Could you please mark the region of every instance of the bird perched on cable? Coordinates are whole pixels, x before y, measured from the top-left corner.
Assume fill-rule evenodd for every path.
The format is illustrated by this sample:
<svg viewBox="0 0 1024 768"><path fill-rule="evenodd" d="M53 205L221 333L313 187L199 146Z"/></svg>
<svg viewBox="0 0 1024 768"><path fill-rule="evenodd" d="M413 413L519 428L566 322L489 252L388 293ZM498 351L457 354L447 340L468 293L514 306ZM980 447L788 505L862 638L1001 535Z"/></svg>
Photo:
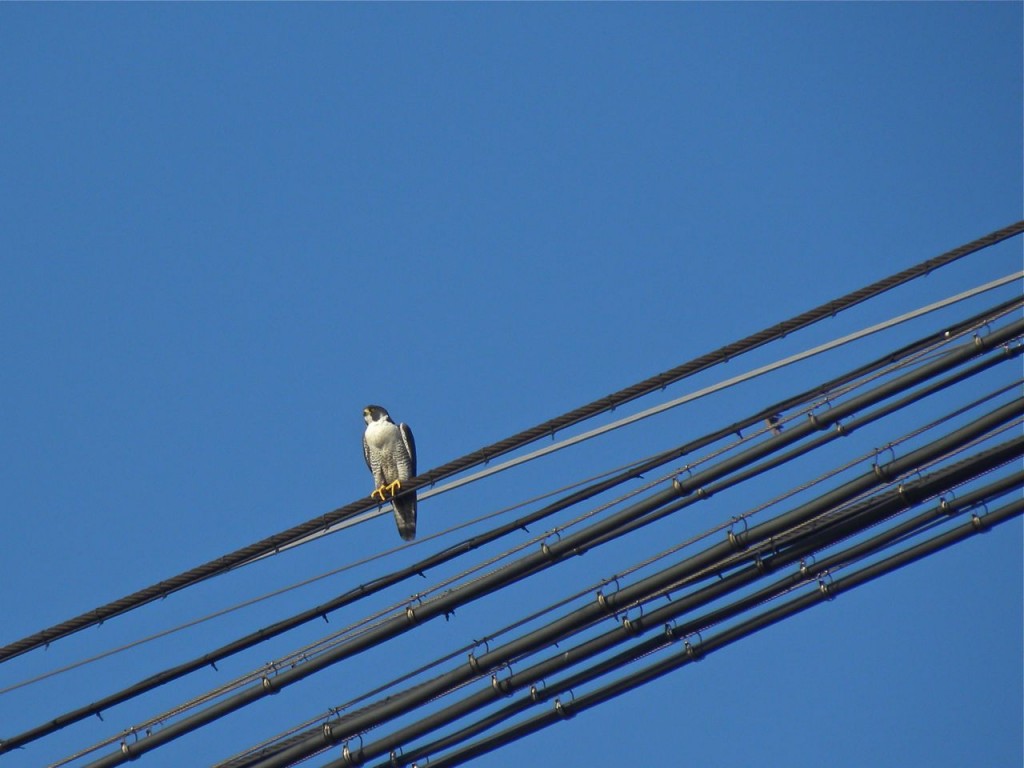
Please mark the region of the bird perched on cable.
<svg viewBox="0 0 1024 768"><path fill-rule="evenodd" d="M373 476L376 487L371 496L384 502L386 493L390 495L399 533L404 540L411 540L415 538L417 501L414 493L395 498L396 491L401 489L402 483L416 476L416 451L412 431L405 423L395 425L385 408L377 405L367 405L363 410L363 417L367 426L363 438L364 458Z"/></svg>

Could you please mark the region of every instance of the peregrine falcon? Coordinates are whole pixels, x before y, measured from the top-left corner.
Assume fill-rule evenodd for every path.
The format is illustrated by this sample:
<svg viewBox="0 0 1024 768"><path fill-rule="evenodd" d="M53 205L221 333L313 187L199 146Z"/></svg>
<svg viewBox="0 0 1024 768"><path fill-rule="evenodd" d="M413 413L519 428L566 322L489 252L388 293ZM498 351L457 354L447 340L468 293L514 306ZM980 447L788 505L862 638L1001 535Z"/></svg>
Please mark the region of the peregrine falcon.
<svg viewBox="0 0 1024 768"><path fill-rule="evenodd" d="M416 500L415 493L399 498L395 498L396 491L401 489L402 481L406 481L416 476L416 455L414 439L410 428L404 423L396 425L382 406L368 404L363 411L363 417L367 426L363 438L364 457L377 487L370 497L385 502L385 492L390 494L399 533L404 540L414 540L416 527Z"/></svg>

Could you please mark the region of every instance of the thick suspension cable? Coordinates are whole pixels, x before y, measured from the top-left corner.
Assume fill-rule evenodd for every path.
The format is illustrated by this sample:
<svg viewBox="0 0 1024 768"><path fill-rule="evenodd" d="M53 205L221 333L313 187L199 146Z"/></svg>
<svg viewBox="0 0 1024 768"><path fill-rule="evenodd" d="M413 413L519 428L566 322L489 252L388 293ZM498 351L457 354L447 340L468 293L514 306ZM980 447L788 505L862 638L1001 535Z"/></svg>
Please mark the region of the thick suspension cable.
<svg viewBox="0 0 1024 768"><path fill-rule="evenodd" d="M458 458L419 476L404 487L410 493L519 448L660 389L809 326L971 254L1024 232L1024 220L1018 222L831 301L669 370L507 438ZM0 648L0 663L207 579L331 526L340 521L371 510L376 506L372 500L361 499L150 586Z"/></svg>
<svg viewBox="0 0 1024 768"><path fill-rule="evenodd" d="M490 652L430 682L391 696L374 707L329 721L292 747L258 761L259 768L278 768L366 730L385 720L408 712L446 690L454 689L470 680L475 668L486 673L506 666L528 653L563 640L570 634L592 623L592 619L626 614L626 608L661 595L664 586L677 584L682 573L693 575L709 569L707 551L611 594L599 593L596 600L554 622ZM773 543L770 556L762 556L752 544L744 559L757 562L742 573L733 575L656 611L626 620L613 631L573 649L561 650L556 657L496 682L466 702L446 710L439 718L453 721L486 702L496 701L567 666L592 656L708 603L829 543L819 534L805 534L802 545L781 552ZM896 490L883 493L847 514L862 529L903 508L907 508L989 468L1024 454L1024 438L1019 438ZM932 515L946 515L954 508L970 505L1006 492L1006 483L1001 481L974 497L967 496L952 505L940 505ZM360 759L372 757L413 737L411 726L392 738L358 754ZM830 521L822 528L833 541L849 535L850 530ZM709 624L687 622L688 633L705 628ZM825 560L816 567L832 567ZM1022 479L1019 475L1013 482L1018 485Z"/></svg>
<svg viewBox="0 0 1024 768"><path fill-rule="evenodd" d="M688 492L679 482L670 489L653 495L649 500L635 505L519 560L514 566L415 607L409 605L404 616L388 620L350 644L330 651L302 666L282 671L273 678L265 677L261 685L250 688L130 745L123 743L121 752L91 763L91 768L112 766L140 755L325 668L366 648L402 633L425 621L447 614L462 605L588 549L596 538L631 520L664 506L674 507L672 500ZM887 481L972 441L1024 412L1024 400L1019 399L1001 407L944 437L890 462L844 484L818 500L752 528L709 550L707 556L716 560L761 539L769 538L816 517L825 511ZM985 337L994 344L1006 328ZM485 656L478 659L478 667L486 669ZM986 345L977 343L967 346L981 349ZM950 353L947 358L956 359L957 355ZM935 363L924 368L934 369Z"/></svg>
<svg viewBox="0 0 1024 768"><path fill-rule="evenodd" d="M375 767L402 766L450 748L533 706L569 692L576 686L631 661L662 649L684 638L698 636L712 627L804 585L813 583L833 573L838 564L859 561L896 543L905 532L923 530L928 521L957 514L988 502L1005 494L987 487L983 492L957 500L955 505L941 504L909 521L828 558L809 564L803 563L790 575L727 606L679 624L676 620L726 593L735 591L785 565L797 562L801 552L782 553L681 599L676 599L667 605L547 659L520 670L444 709L364 746L353 758L366 760L401 748L401 755ZM532 694L430 743L410 748L404 746L414 739L436 730L521 690L530 690ZM562 681L538 684L556 674L645 633L651 633L659 629L663 631L609 661L593 666ZM221 765L217 768L254 768L262 765L258 758ZM811 542L803 549L808 552L827 542ZM1016 489L1024 482L1024 475L1018 475L1014 483Z"/></svg>
<svg viewBox="0 0 1024 768"><path fill-rule="evenodd" d="M430 768L448 768L459 765L614 698L707 656L759 631L876 579L1024 514L1024 501L1015 501L982 517L976 517L950 531L833 582L823 583L822 588L803 595L704 640L690 641L681 636L675 639L686 640L682 649L668 658L582 696L565 701L556 698L552 709L459 750L430 760ZM353 764L333 761L322 768L334 768ZM359 752L349 752L346 756L357 757Z"/></svg>
<svg viewBox="0 0 1024 768"><path fill-rule="evenodd" d="M1006 331L998 332L989 337L986 337L985 341L989 342L988 346L996 345L1005 341L1006 335ZM986 345L979 341L969 345L965 345L965 348L974 351L981 351ZM938 367L944 370L949 367L949 359L944 359L932 364L930 367ZM23 743L23 739L17 738L4 743L4 747L10 748L19 743ZM854 408L850 408L851 411L863 406L867 402L862 399L857 399ZM833 419L838 419L842 415L846 415L838 408L832 412ZM202 664L204 667L209 661L204 657ZM94 706L88 709L99 711L99 707ZM789 437L793 436L796 431L789 431ZM876 396L869 399L876 401L880 397ZM323 614L318 610L314 613L318 616ZM86 712L75 713L83 716ZM698 489L701 486L693 486ZM362 588L356 591L362 592Z"/></svg>
<svg viewBox="0 0 1024 768"><path fill-rule="evenodd" d="M0 752L25 744L187 674L215 663L226 657L342 607L472 550L498 537L519 529L557 511L579 502L630 478L643 474L657 466L722 436L763 419L765 413L775 413L798 399L791 398L785 402L775 404L742 421L716 432L706 438L659 455L653 459L613 478L577 492L536 512L520 518L481 536L475 537L380 579L364 584L330 601L264 628L218 649L143 680L135 685L80 708L51 719L43 725L0 743ZM838 382L850 377L841 377L798 396L804 400L812 393L826 392ZM859 374L866 368L877 368L883 360L895 359L902 350L857 370ZM997 311L1006 310L1004 305L971 319L975 323ZM926 339L931 343L944 334L934 334ZM991 342L1000 343L1007 338L1000 334ZM920 349L924 340L907 348ZM1007 354L1017 354L1021 350L1017 349Z"/></svg>
<svg viewBox="0 0 1024 768"><path fill-rule="evenodd" d="M448 483L419 495L421 501L440 493L446 492L611 432L727 389L851 343L988 291L1019 280L1024 276L1024 272L1019 271L936 302L787 357L604 425L513 458ZM348 527L354 523L363 521L364 515L342 522L283 547L278 551L283 551ZM386 514L386 508L365 514L365 518Z"/></svg>

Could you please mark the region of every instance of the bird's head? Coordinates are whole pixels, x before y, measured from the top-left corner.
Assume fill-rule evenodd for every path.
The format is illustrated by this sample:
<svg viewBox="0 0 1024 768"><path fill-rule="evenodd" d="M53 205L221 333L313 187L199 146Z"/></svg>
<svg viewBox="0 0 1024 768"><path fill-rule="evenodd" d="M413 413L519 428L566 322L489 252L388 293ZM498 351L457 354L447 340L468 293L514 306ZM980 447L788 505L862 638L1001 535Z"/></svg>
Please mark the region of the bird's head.
<svg viewBox="0 0 1024 768"><path fill-rule="evenodd" d="M368 425L376 421L386 421L390 418L386 409L377 405L368 405L363 410L363 414L364 422Z"/></svg>

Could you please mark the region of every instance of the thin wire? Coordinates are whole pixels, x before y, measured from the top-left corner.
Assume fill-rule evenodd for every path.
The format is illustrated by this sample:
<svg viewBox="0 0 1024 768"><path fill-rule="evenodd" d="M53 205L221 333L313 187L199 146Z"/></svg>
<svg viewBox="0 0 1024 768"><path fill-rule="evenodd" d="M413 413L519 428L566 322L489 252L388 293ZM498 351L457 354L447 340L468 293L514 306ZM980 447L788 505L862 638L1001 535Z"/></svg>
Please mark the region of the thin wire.
<svg viewBox="0 0 1024 768"><path fill-rule="evenodd" d="M413 600L420 599L425 596L433 593L456 581L459 581L467 575L476 571L480 570L490 564L510 554L506 553L498 558L469 570L458 576L441 583L432 589L418 595L414 596ZM378 617L386 614L388 610L377 613L376 616L372 616L356 625L353 625L339 633L335 637L343 634L350 638L355 628L361 625L365 626L366 622ZM296 653L292 658L303 657L309 653L310 648L308 647ZM279 660L270 666L274 669L280 668L283 664L287 664L289 660L285 659L286 660ZM551 535L551 532L548 532L543 535L535 538L533 542L528 542L527 545L528 545ZM223 693L224 691L231 690L231 685L220 688L218 693ZM608 508L616 503L620 503L621 499L605 505L601 508ZM622 498L628 498L641 491L633 491ZM590 512L578 519L584 519L596 513L597 512ZM190 707L186 706L177 710L178 713L186 710ZM158 718L161 722L168 720L166 713L164 717ZM260 674L259 671L246 679L252 679ZM568 526L561 526L554 531L565 530ZM520 550L523 547L517 547L509 552L513 553ZM210 697L208 696L203 696L200 701L208 701ZM712 455L718 455L723 451L717 451ZM399 605L405 605L407 601L403 601ZM708 456L701 460L704 461L708 460ZM757 434L761 434L766 430L762 430ZM742 439L738 444L744 442ZM261 672L267 668L263 667ZM317 644L322 646L322 642ZM589 588L587 591L591 591ZM753 439L752 437L748 439ZM366 631L365 629L361 631Z"/></svg>
<svg viewBox="0 0 1024 768"><path fill-rule="evenodd" d="M355 730L347 729L346 734L350 732L355 734ZM361 754L359 756L359 761L361 762L365 756ZM375 755L376 754L380 754L382 753L378 751L376 752L371 752L371 756ZM360 727L358 732L365 732L365 728ZM375 746L379 749L382 742L378 742ZM341 740L342 737L340 733L337 736L337 740ZM491 661L488 661L488 665L492 668L494 668L494 665L489 662ZM278 763L280 762L274 761L273 765L277 765L281 763ZM309 745L311 749L316 745ZM354 729L355 725L353 723L352 728ZM327 734L327 731L324 731L325 735ZM464 710L461 714L465 714ZM658 621L662 620L659 617ZM333 736L330 738L335 739ZM563 654L559 654L560 657ZM531 675L534 674L531 671ZM540 676L543 677L543 675ZM334 763L331 764L334 765ZM347 734L346 737L347 739Z"/></svg>
<svg viewBox="0 0 1024 768"><path fill-rule="evenodd" d="M966 433L964 429L963 429L956 432L956 435L964 435L968 434L972 432L977 432L977 428L972 429L968 429ZM992 414L999 414L1003 413L1007 411L1006 407L1005 407ZM109 764L113 764L109 758L105 760L100 762L104 765ZM158 740L154 745L159 745L160 741ZM150 749L155 749L152 745ZM958 442L954 444L959 444ZM938 443L935 445L938 446Z"/></svg>
<svg viewBox="0 0 1024 768"><path fill-rule="evenodd" d="M777 609L757 615L707 640L701 638L696 645L686 644L683 649L667 659L624 676L578 698L574 694L570 701L556 702L556 709L536 716L428 761L425 765L456 765L488 753L501 746L612 699L622 693L634 689L750 635L781 620L792 616L835 595L853 589L922 557L930 555L980 532L977 527L969 523L946 534L927 541L917 547L905 550L873 566L869 566L832 585L830 591L818 590L784 604ZM557 693L571 692L573 685L597 679L632 662L656 641L652 638L618 655L614 666L597 665L545 689L536 704L546 701ZM1021 514L1019 502L992 513L995 521L981 527L984 530ZM666 648L673 639L682 639L675 631L669 637L657 638ZM415 755L424 754L438 741L416 749ZM451 736L440 741L452 744L464 741L470 736L462 737L453 742ZM336 759L323 768L339 768L343 763ZM475 734L471 726L456 732L455 737L463 733ZM521 699L526 707L534 706L533 702ZM478 722L489 725L490 717Z"/></svg>
<svg viewBox="0 0 1024 768"><path fill-rule="evenodd" d="M787 357L631 415L476 472L417 495L420 500L444 493L602 435L724 390L880 332L1021 279L1024 275L1024 271L1018 271L963 292ZM250 562L281 552L388 512L385 508L342 521L328 528L281 547L278 551L262 555Z"/></svg>
<svg viewBox="0 0 1024 768"><path fill-rule="evenodd" d="M584 594L589 594L596 588L607 584L629 575L633 572L670 553L678 550L681 547L675 547L654 558L636 565L624 572L621 572L610 578L603 580L600 584L593 587L589 587L577 594L559 601L558 606L559 607L571 602ZM664 590L655 594L651 597L646 597L641 600L636 600L621 609L622 610L627 610L633 606L648 602L663 595L665 591L678 589L682 583L676 583L666 590ZM860 457L860 462L865 461L877 455L873 452L869 452ZM602 618L591 623L576 630L577 632L582 631L603 619L603 616ZM342 711L352 704L351 703L340 708L332 708L332 712L336 713ZM712 568L707 570L720 570L722 567L721 561ZM550 607L534 615L536 616L549 612L551 609ZM933 427L945 420L953 416L949 416L944 419L936 422L931 426ZM910 435L897 441L892 444L897 444L906 439L910 439ZM322 716L311 722L316 722L320 721L325 717L330 717L330 715ZM459 684L456 688L460 688L469 683L468 681ZM522 658L522 656L515 659L510 659L510 663L518 661ZM731 523L731 522L719 527L720 530L723 527L728 527ZM377 691L384 690L394 685L389 685ZM780 538L786 538L786 533L780 534ZM528 654L524 654L524 656L532 655L538 651L534 651ZM435 666L443 660L442 660L429 666ZM993 435L989 435L984 439L990 439ZM698 537L693 540L697 540L704 537ZM290 733L296 732L294 730L289 732ZM498 635L493 635L490 637L495 637ZM445 695L443 694L438 694L438 696ZM793 530L798 530L798 528L794 528ZM452 658L449 656L445 658Z"/></svg>
<svg viewBox="0 0 1024 768"><path fill-rule="evenodd" d="M715 532L729 528L739 522L744 521L794 495L878 456L880 452L876 449L863 454L820 476L813 481L783 494L718 526ZM1003 387L890 442L887 447L895 448L981 405L1018 386L1020 380L1010 385ZM1024 423L1024 419L1018 419L968 443L963 447L932 460L887 482L885 488L897 485L916 473L935 466L954 455L984 442L1019 424ZM678 589L686 585L703 579L712 574L732 567L749 559L749 553L739 552L724 560L709 566L699 573L690 576L664 589L662 594ZM837 514L861 502L878 492L876 488L866 490L833 510L829 510L801 525L809 526L830 514ZM799 531L800 525L778 534L773 539L780 544L793 537L793 531Z"/></svg>
<svg viewBox="0 0 1024 768"><path fill-rule="evenodd" d="M444 531L423 538L415 542L402 544L384 552L370 556L311 578L238 604L207 616L98 655L1 690L0 695L23 686L103 658L200 623L310 584L405 549L428 541L549 497L644 463L648 459L641 459L595 476L530 499L481 516L465 523L452 526ZM907 367L922 359L938 354L938 350L957 339L970 333L986 323L979 324L948 336L930 347L895 362L891 365L848 384L817 403L807 406L778 422L784 424L805 415L826 402L830 402L857 390L866 384ZM686 469L697 467L744 443L744 438L688 464ZM643 490L652 487L667 478L679 474L682 470L676 470L624 497L628 499ZM586 515L576 519L571 523L548 532L543 538L553 535L590 516ZM973 295L994 284L1003 285L1011 278L1004 278L967 292ZM953 301L949 299L917 310L904 316L922 314L928 309ZM525 544L508 551L506 555L511 555L537 541L531 540ZM754 433L753 437L768 432L767 428ZM373 517L383 513L387 509L371 513ZM439 493L450 488L446 487L430 493ZM353 525L360 517L345 522ZM598 507L591 515L605 509ZM1007 314L1013 310L1008 310L997 317ZM838 341L829 343L838 345Z"/></svg>
<svg viewBox="0 0 1024 768"><path fill-rule="evenodd" d="M100 653L13 684L0 690L0 695L3 695L160 639L293 591L402 551L414 545L425 543L508 513L515 510L643 464L656 454L647 457L536 496L450 527L442 531L422 537L414 542L407 542L328 571L174 626ZM374 517L382 512L374 512Z"/></svg>
<svg viewBox="0 0 1024 768"><path fill-rule="evenodd" d="M542 437L581 422L740 355L855 306L973 253L1011 238L1024 231L1024 221L1019 221L854 291L657 375L466 455L422 475L410 482L407 492L429 485L524 446ZM70 619L0 647L0 662L7 660L99 623L202 581L222 574L265 553L276 551L293 541L328 527L338 521L364 512L370 507L366 499L359 500L215 559Z"/></svg>

